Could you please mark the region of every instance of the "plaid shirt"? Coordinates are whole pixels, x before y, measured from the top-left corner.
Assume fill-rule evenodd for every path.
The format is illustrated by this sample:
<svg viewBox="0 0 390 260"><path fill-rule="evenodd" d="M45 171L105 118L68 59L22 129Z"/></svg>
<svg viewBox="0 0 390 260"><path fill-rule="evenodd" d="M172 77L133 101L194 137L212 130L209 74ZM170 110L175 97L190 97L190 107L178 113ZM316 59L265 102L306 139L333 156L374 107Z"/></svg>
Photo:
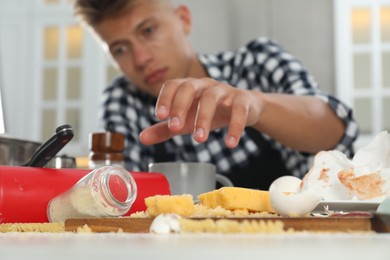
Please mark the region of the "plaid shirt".
<svg viewBox="0 0 390 260"><path fill-rule="evenodd" d="M295 95L302 95L313 96L327 102L339 118L344 122L345 132L343 137L334 149L340 150L348 156L353 156L353 143L358 134L358 127L352 116L352 110L332 96L322 93L314 80L295 57L285 51L274 42L266 38L258 38L237 50L233 52L226 52L210 55L198 55L199 59L206 69L210 77L229 84L238 88L259 91L266 93L285 93ZM100 115L106 128L111 125L114 131L124 133L126 137L126 148L125 152L126 168L135 171L147 171L148 164L156 160L156 146L145 146L141 144L138 137L141 131L159 121L155 116L155 107L156 99L142 92L124 77L120 77L104 90L102 108ZM177 136L164 143L164 151L166 158L172 161L191 161L210 162L216 164L218 172L227 176L231 175L231 169L240 169L262 155L261 150L252 138L244 132L238 146L233 149L227 148L224 142L227 128L211 132L208 141L200 144L194 141L191 135ZM306 174L310 166L312 156L292 149L262 134L272 148L278 152L285 167L289 172L284 173L301 177Z"/></svg>

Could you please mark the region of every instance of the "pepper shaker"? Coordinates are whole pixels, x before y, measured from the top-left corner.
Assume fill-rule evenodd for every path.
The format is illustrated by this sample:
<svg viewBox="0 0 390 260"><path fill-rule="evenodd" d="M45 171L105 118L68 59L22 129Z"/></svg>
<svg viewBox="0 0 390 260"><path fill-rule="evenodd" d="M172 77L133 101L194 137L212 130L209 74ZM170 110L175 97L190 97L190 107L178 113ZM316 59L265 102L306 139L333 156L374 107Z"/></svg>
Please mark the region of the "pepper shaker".
<svg viewBox="0 0 390 260"><path fill-rule="evenodd" d="M124 167L124 157L123 153L124 149L124 141L125 139L123 134L109 131L108 132L96 133L90 134L89 139L89 147L90 151L89 156L89 169L95 169L102 166L107 165Z"/></svg>

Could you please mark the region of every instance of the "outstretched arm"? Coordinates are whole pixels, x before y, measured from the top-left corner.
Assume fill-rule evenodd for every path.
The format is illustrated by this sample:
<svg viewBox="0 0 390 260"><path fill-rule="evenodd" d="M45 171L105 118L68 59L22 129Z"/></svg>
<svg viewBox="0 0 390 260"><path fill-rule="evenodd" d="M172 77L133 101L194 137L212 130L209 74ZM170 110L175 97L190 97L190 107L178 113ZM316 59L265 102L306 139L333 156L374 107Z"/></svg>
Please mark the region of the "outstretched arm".
<svg viewBox="0 0 390 260"><path fill-rule="evenodd" d="M141 142L147 145L161 142L180 134L193 134L195 140L199 142L206 142L210 131L224 127L228 127L228 134L225 141L227 146L233 148L237 145L244 128L250 126L268 135L283 144L297 150L312 153L333 148L342 138L344 131L344 124L336 115L326 102L318 98L310 96L300 96L287 94L265 93L254 90L245 90L236 88L209 78L197 79L188 78L168 81L162 88L156 106L156 114L158 118L164 121L144 130L140 136Z"/></svg>

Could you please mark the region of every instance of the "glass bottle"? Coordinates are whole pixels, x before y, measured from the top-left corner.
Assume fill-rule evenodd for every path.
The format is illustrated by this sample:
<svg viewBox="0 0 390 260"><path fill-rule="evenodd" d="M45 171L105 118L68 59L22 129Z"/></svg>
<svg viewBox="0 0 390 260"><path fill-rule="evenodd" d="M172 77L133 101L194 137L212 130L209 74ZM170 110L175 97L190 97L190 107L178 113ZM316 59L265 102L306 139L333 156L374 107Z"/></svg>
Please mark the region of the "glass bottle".
<svg viewBox="0 0 390 260"><path fill-rule="evenodd" d="M48 204L47 215L50 222L62 222L70 218L116 217L122 216L128 212L136 198L137 194L137 185L130 172L121 167L108 166L104 166L96 169L86 175L81 179L70 189L53 198Z"/></svg>

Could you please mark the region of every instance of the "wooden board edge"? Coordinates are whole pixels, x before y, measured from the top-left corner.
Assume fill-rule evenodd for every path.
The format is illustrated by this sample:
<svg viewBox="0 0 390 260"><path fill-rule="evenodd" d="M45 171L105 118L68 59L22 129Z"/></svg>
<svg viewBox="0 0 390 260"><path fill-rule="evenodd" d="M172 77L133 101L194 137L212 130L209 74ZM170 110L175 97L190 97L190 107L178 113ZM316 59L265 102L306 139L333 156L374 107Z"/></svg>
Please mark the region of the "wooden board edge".
<svg viewBox="0 0 390 260"><path fill-rule="evenodd" d="M95 218L97 219L90 218L92 219L69 219L65 221L65 231L70 232L76 232L81 229L86 225L90 228L92 232L100 233L113 232L118 232L141 233L149 233L149 228L153 220L152 218Z"/></svg>
<svg viewBox="0 0 390 260"><path fill-rule="evenodd" d="M367 217L345 217L335 218L317 217L295 218L286 218L276 217L274 218L227 218L232 220L241 221L247 220L252 221L282 221L284 224L284 229L287 230L317 232L370 232L374 231L379 233L390 232L390 231L381 220L376 217L371 218ZM65 221L65 231L75 232L79 229L81 229L86 225L90 228L92 232L100 233L103 232L117 232L140 233L149 233L149 228L154 218L98 218L92 219L69 219ZM206 218L192 218L195 220L201 220Z"/></svg>

